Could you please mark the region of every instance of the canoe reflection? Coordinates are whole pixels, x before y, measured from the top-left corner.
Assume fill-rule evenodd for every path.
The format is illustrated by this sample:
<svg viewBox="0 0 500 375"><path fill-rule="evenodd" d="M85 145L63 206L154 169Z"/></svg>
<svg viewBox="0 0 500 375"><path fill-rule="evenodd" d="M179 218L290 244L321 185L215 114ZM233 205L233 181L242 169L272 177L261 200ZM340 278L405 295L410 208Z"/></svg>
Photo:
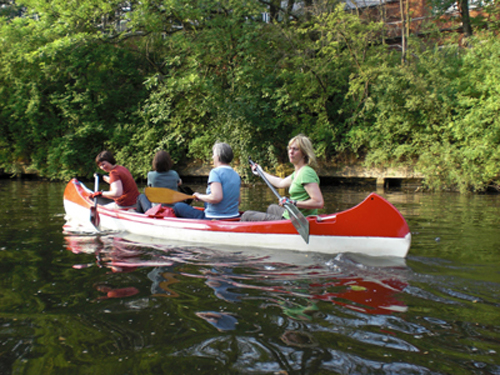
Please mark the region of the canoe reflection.
<svg viewBox="0 0 500 375"><path fill-rule="evenodd" d="M119 298L129 297L135 295L139 293L139 291L137 288L133 287L117 288L113 288L107 285L98 285L100 284L94 286L100 292L105 293L105 295L98 298L98 299Z"/></svg>
<svg viewBox="0 0 500 375"><path fill-rule="evenodd" d="M151 295L157 297L179 298L178 287L194 278L204 280L204 284L213 290L215 297L228 303L238 303L244 300L261 299L260 307L264 309L280 308L283 314L295 320L309 320L319 311L317 303L328 302L360 313L377 315L400 313L407 310L406 305L398 297L407 285L405 281L405 267L371 267L350 260L347 255L338 255L334 258L321 255L300 256L301 261L297 262L298 254L281 252L281 260L274 254L265 254L257 252L232 252L196 247L177 247L168 245L143 243L112 236L91 237L87 236L66 236L67 248L76 254L95 254L98 265L106 267L116 273L131 272L138 269L151 268L147 275L151 283ZM195 314L219 329L227 330L234 325L227 323L237 319L233 316L227 317L216 312L205 311ZM73 268L85 268L76 264ZM220 328L219 320L224 328Z"/></svg>

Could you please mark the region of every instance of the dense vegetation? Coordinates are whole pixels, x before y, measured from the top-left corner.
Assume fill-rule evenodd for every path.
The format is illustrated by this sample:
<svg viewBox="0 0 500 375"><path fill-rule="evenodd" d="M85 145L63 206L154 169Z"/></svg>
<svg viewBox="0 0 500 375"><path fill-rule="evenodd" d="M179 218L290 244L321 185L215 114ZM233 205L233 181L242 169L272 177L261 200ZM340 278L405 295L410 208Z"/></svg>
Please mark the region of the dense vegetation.
<svg viewBox="0 0 500 375"><path fill-rule="evenodd" d="M105 147L114 151L120 163L127 166L137 178L145 177L156 149L167 149L178 163L195 158L209 161L211 146L217 140L230 142L242 163L250 156L269 167L285 162L288 138L302 131L313 139L319 158L325 162L353 156L370 166L411 165L426 176L429 188L483 191L488 186L500 186L500 40L495 36L499 26L495 5L483 9L488 18L487 30L479 28L463 47L451 34L441 35L430 27L427 39L410 38L406 62L401 64L401 53L390 48L382 39L384 24L369 22L328 2L308 1L312 6L289 17L276 17L288 10L272 8L270 23L262 22L262 12L270 11L265 1L151 0L126 2L118 0L2 0L0 35L0 168L15 174L23 164L47 178L90 177L95 168L94 156Z"/></svg>

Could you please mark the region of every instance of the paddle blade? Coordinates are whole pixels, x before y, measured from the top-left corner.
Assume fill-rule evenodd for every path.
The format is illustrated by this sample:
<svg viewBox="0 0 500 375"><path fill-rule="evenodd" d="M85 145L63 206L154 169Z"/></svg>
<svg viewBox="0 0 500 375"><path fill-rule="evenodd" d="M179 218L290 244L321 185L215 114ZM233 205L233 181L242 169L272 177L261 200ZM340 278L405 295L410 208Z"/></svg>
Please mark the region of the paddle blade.
<svg viewBox="0 0 500 375"><path fill-rule="evenodd" d="M289 213L291 221L294 226L298 232L307 244L309 243L309 223L302 213L301 213L297 207L291 204L285 203L284 205Z"/></svg>
<svg viewBox="0 0 500 375"><path fill-rule="evenodd" d="M187 199L194 199L194 196L185 194L177 191L166 188L146 187L145 192L146 196L150 202L155 203L173 204L174 203L180 202Z"/></svg>
<svg viewBox="0 0 500 375"><path fill-rule="evenodd" d="M99 218L96 205L90 207L90 220L93 225L98 229L100 221ZM97 203L97 198L94 198L96 201Z"/></svg>

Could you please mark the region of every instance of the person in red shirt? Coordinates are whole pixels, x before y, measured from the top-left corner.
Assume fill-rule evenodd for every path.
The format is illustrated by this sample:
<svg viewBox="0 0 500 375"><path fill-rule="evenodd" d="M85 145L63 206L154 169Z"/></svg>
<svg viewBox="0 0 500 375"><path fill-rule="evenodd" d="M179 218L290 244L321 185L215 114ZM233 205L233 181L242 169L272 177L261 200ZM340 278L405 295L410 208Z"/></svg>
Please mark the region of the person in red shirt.
<svg viewBox="0 0 500 375"><path fill-rule="evenodd" d="M110 174L103 176L104 181L110 184L110 188L109 191L99 191L92 194L91 197L94 198L100 196L114 200L114 203L110 203L105 207L116 209L137 209L137 199L140 194L135 181L128 169L122 166L118 165L113 155L110 151L105 150L97 155L96 160L97 167Z"/></svg>

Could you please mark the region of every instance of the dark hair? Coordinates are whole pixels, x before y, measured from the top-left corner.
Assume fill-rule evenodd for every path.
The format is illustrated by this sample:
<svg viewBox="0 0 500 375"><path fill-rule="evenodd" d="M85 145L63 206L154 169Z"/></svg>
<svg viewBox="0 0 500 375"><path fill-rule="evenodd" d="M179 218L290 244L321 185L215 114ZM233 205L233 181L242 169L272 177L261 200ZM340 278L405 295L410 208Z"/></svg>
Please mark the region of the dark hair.
<svg viewBox="0 0 500 375"><path fill-rule="evenodd" d="M116 165L117 163L113 155L110 151L106 150L104 150L98 154L95 160L97 165L99 165L101 162L106 161L113 165Z"/></svg>
<svg viewBox="0 0 500 375"><path fill-rule="evenodd" d="M157 152L156 153L153 160L152 165L153 170L157 171L158 172L165 172L169 171L172 167L173 163L169 154L169 153L163 150L161 150Z"/></svg>
<svg viewBox="0 0 500 375"><path fill-rule="evenodd" d="M214 146L213 147L213 151L214 155L218 156L221 163L228 164L232 161L233 157L233 152L229 144L226 143L216 142Z"/></svg>

